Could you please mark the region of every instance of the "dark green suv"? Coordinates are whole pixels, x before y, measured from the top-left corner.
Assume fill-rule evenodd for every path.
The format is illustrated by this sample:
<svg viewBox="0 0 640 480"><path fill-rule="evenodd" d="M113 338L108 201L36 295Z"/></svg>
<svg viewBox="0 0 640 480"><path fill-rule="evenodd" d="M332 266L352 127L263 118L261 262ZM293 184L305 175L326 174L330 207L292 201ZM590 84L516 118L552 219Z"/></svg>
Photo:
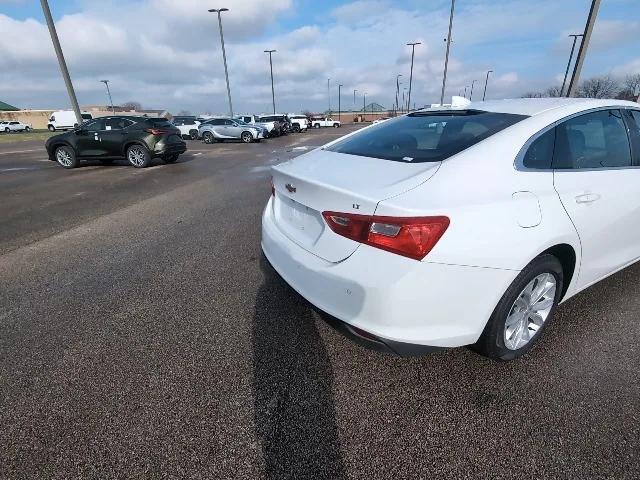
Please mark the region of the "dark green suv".
<svg viewBox="0 0 640 480"><path fill-rule="evenodd" d="M45 144L50 160L57 161L63 168L76 168L81 159L95 159L107 164L118 158L126 158L135 168L143 168L149 166L153 158L159 157L166 163L174 163L179 155L185 152L187 147L180 135L180 131L164 118L153 118L129 116L112 116L96 118L86 122L71 131L50 137Z"/></svg>

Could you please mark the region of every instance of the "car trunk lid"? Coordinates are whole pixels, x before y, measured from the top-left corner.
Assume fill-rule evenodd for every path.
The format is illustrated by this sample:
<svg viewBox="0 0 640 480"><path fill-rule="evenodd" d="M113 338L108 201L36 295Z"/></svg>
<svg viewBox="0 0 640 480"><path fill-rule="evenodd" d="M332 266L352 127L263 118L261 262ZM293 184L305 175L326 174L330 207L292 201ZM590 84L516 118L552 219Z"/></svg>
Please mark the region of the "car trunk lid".
<svg viewBox="0 0 640 480"><path fill-rule="evenodd" d="M322 215L323 211L331 211L364 215L373 215L380 201L402 193L428 180L438 169L440 162L412 164L332 152L319 149L274 167L272 171L275 196L273 203L275 221L282 232L295 243L315 255L331 262L340 262L353 253L359 244L354 241L336 234L327 225Z"/></svg>

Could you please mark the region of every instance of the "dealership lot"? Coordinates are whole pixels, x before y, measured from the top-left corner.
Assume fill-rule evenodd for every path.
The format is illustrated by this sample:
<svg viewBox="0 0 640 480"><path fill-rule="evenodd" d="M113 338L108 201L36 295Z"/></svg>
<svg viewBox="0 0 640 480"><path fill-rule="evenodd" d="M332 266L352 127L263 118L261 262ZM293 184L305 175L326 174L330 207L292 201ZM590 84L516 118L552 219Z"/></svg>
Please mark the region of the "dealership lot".
<svg viewBox="0 0 640 480"><path fill-rule="evenodd" d="M175 164L133 170L124 160L108 167L88 162L70 172L47 160L41 141L0 144L0 321L0 478L152 478L279 478L521 478L637 478L640 473L640 358L636 339L640 333L639 265L626 269L564 304L538 346L522 360L497 364L462 348L409 359L365 350L333 331L313 308L286 285L263 259L260 249L260 215L269 194L269 167L351 131L354 127L309 132L246 145L189 143L189 151Z"/></svg>

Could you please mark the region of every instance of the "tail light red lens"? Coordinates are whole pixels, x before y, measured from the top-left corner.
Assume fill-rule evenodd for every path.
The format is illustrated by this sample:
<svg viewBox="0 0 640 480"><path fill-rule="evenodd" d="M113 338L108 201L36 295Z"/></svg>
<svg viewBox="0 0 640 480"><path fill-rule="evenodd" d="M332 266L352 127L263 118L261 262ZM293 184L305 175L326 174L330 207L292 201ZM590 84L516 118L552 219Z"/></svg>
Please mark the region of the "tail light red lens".
<svg viewBox="0 0 640 480"><path fill-rule="evenodd" d="M150 133L155 136L158 136L163 135L169 133L169 131L168 130L152 128L145 129L145 131L149 133Z"/></svg>
<svg viewBox="0 0 640 480"><path fill-rule="evenodd" d="M322 214L331 229L336 233L352 240L417 260L423 259L433 248L445 232L450 224L449 218L445 216L419 217L393 217L360 215L327 211Z"/></svg>

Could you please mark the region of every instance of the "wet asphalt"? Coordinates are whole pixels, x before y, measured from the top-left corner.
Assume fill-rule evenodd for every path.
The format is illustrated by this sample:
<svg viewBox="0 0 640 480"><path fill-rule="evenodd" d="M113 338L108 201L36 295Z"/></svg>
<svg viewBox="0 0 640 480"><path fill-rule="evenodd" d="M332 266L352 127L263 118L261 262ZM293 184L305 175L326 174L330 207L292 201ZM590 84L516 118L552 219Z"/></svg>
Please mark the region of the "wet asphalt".
<svg viewBox="0 0 640 480"><path fill-rule="evenodd" d="M497 364L462 348L409 359L363 349L329 327L312 307L283 282L263 258L260 249L260 214L269 194L269 166L346 133L350 127L287 136L250 145L189 143L189 151L176 164L137 170L121 162L105 167L92 162L70 172L47 160L41 141L0 144L0 479L53 478L339 479L438 478L640 478L640 266L630 267L563 304L538 345L524 359Z"/></svg>

